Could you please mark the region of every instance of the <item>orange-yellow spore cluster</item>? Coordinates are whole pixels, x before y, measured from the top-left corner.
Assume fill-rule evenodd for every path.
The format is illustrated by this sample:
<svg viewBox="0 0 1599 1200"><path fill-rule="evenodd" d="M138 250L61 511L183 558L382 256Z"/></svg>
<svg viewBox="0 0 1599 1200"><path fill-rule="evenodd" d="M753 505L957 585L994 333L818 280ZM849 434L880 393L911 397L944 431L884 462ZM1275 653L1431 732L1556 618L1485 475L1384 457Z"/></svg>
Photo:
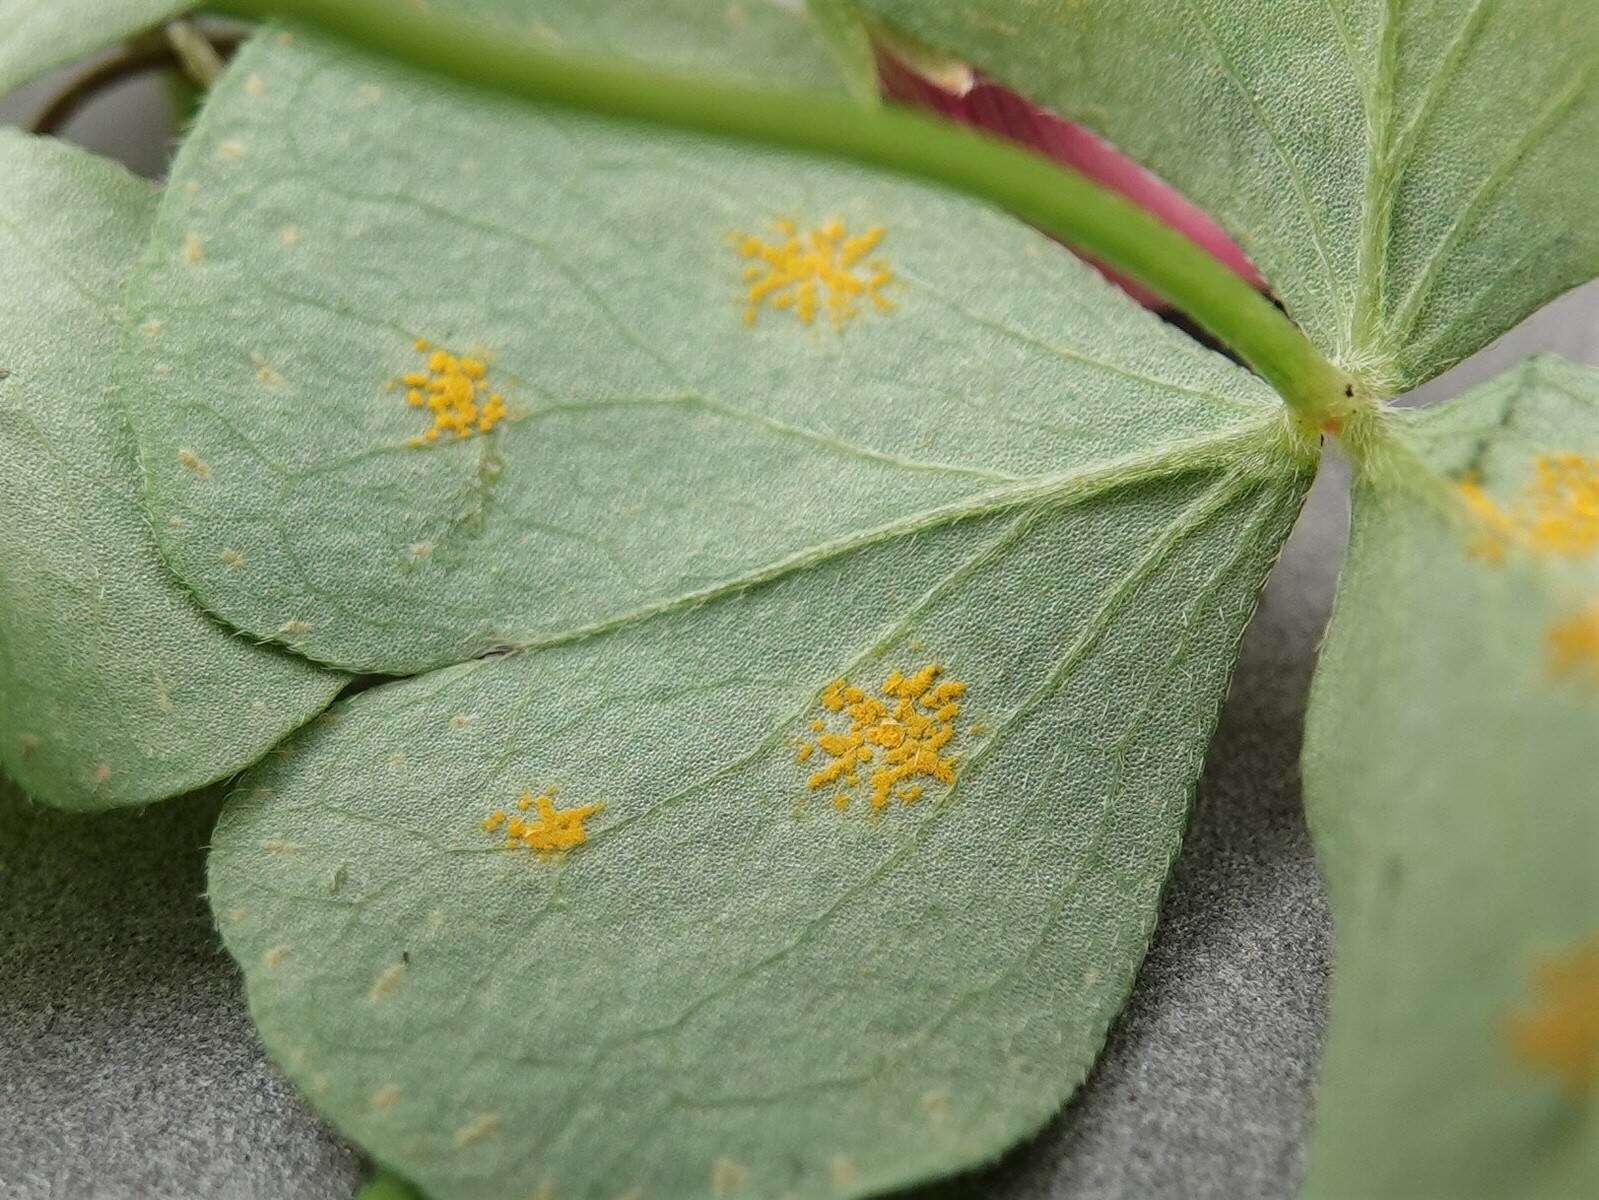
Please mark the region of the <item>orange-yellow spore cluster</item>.
<svg viewBox="0 0 1599 1200"><path fill-rule="evenodd" d="M1589 683L1599 685L1599 602L1567 620L1557 622L1549 628L1550 671L1557 676L1578 677Z"/></svg>
<svg viewBox="0 0 1599 1200"><path fill-rule="evenodd" d="M557 853L585 843L588 839L586 820L593 814L602 810L603 804L598 802L565 810L556 810L552 788L536 798L529 792L524 792L515 804L518 814L509 814L503 809L497 809L481 822L484 831L491 832L504 828L506 847L523 847L545 854ZM530 821L519 814L536 808L536 816Z"/></svg>
<svg viewBox="0 0 1599 1200"><path fill-rule="evenodd" d="M867 259L887 235L884 228L878 225L851 236L842 220L835 218L803 234L793 220L781 219L772 223L776 236L771 241L758 235L734 233L730 241L739 255L750 261L743 274L747 285L743 300L745 324L754 325L763 306L792 312L804 325L811 325L821 311L836 331L860 313L863 300L880 312L891 312L896 305L882 291L895 279L892 271L883 259Z"/></svg>
<svg viewBox="0 0 1599 1200"><path fill-rule="evenodd" d="M1540 964L1533 973L1534 1004L1514 1014L1507 1023L1506 1036L1513 1054L1527 1069L1555 1076L1573 1096L1590 1092L1599 1081L1599 934L1569 953Z"/></svg>
<svg viewBox="0 0 1599 1200"><path fill-rule="evenodd" d="M869 775L871 807L881 811L895 798L908 805L923 795L923 780L952 784L958 760L945 752L954 737L966 684L952 680L938 681L943 668L934 662L907 676L894 670L874 696L840 678L827 686L819 701L824 710L848 719L848 727L842 731L830 729L828 720L819 717L810 724L816 740L799 743L795 760L805 762L819 750L826 759L808 778L811 791L836 786L835 805L847 808L863 774Z"/></svg>
<svg viewBox="0 0 1599 1200"><path fill-rule="evenodd" d="M426 356L425 369L405 374L398 382L405 387L407 402L414 407L426 407L432 415L434 424L424 432L408 440L412 446L420 446L437 441L445 432L461 438L491 431L508 414L503 398L499 393L489 391L485 379L488 366L480 359L456 355L430 345L426 340L417 339L415 349Z"/></svg>
<svg viewBox="0 0 1599 1200"><path fill-rule="evenodd" d="M1599 458L1570 453L1539 456L1519 504L1508 510L1496 503L1475 480L1465 480L1458 486L1463 500L1480 525L1480 536L1471 547L1473 553L1495 561L1502 559L1507 548L1514 545L1542 554L1572 558L1584 557L1599 548Z"/></svg>

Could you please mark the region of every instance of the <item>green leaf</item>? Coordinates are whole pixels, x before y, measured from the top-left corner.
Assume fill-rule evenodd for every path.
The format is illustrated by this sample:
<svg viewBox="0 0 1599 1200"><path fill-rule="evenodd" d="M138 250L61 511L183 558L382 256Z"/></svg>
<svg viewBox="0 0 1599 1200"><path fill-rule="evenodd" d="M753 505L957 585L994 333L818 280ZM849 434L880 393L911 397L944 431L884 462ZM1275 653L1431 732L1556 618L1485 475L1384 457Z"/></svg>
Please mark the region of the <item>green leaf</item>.
<svg viewBox="0 0 1599 1200"><path fill-rule="evenodd" d="M118 168L53 141L0 132L0 271L7 283L0 291L0 696L0 763L36 797L72 809L137 804L182 792L238 771L327 704L342 678L239 638L209 620L162 567L137 499L134 451L123 413L108 389L111 359L122 336L118 297L126 270L151 225L156 193Z"/></svg>
<svg viewBox="0 0 1599 1200"><path fill-rule="evenodd" d="M365 1185L357 1196L357 1200L421 1200L419 1194L408 1184L396 1176L383 1171Z"/></svg>
<svg viewBox="0 0 1599 1200"><path fill-rule="evenodd" d="M1566 1198L1599 1194L1599 1112L1591 1102L1599 1055L1592 1018L1599 1001L1599 810L1595 803L1599 685L1599 371L1538 359L1453 403L1403 421L1398 431L1406 459L1357 490L1352 548L1314 690L1304 765L1307 806L1337 921L1337 975L1308 1194L1314 1197ZM1539 469L1569 472L1570 490L1539 487ZM1585 456L1561 468L1559 454Z"/></svg>
<svg viewBox="0 0 1599 1200"><path fill-rule="evenodd" d="M749 83L835 90L846 84L860 91L864 85L862 54L870 65L869 45L853 31L860 26L848 0L747 0L724 4L693 0L587 0L577 5L568 0L450 0L435 4L551 47L574 52L637 61L690 75L705 74Z"/></svg>
<svg viewBox="0 0 1599 1200"><path fill-rule="evenodd" d="M853 95L865 104L877 104L882 97L875 50L871 35L853 0L809 0L808 9L816 25L818 34L832 53L842 79Z"/></svg>
<svg viewBox="0 0 1599 1200"><path fill-rule="evenodd" d="M743 1180L747 1195L864 1195L982 1162L1048 1119L1086 1073L1142 957L1239 636L1261 581L1297 511L1303 478L1270 463L1270 434L1224 459L1179 470L1085 471L1037 503L841 548L751 587L542 649L467 663L361 693L248 777L215 832L209 893L267 1046L322 1110L373 1153L437 1197L521 1195L547 1184L570 1196L695 1195ZM842 729L819 696L840 675L864 686L937 662L966 687L950 750L960 758L951 787L924 778L925 797L873 812L868 778L852 789L808 785L825 749L796 762L817 721ZM479 821L553 785L561 807L605 806L589 818L589 841L557 859L502 845Z"/></svg>
<svg viewBox="0 0 1599 1200"><path fill-rule="evenodd" d="M1111 294L1059 247L990 209L879 175L549 113L425 80L385 64L268 38L247 49L179 158L132 301L137 322L158 321L159 336L137 340L126 366L155 526L172 565L229 623L343 667L401 674L553 639L726 590L849 547L973 512L1028 503L1057 480L1234 431L1281 410L1264 385ZM855 233L881 226L893 313L866 309L839 332L773 308L743 324L744 260L728 240L737 229L767 236L785 214L812 226L838 215ZM460 351L482 348L511 416L490 435L411 446L431 420L392 381L425 365L416 337ZM222 564L227 547L244 556L241 570Z"/></svg>
<svg viewBox="0 0 1599 1200"><path fill-rule="evenodd" d="M1011 86L1104 134L1215 215L1248 251L1313 340L1341 364L1394 391L1414 386L1481 347L1552 296L1599 273L1599 180L1592 148L1599 139L1599 29L1590 0L1400 4L1385 0L1122 0L1115 3L1038 4L1035 0L861 0L862 7L905 31L960 55Z"/></svg>
<svg viewBox="0 0 1599 1200"><path fill-rule="evenodd" d="M618 0L587 0L581 5L562 0L434 0L438 9L452 9L516 35L555 45L637 59L690 73L707 69L746 81L837 88L842 68L855 88L863 88L862 41L849 31L847 9L837 0L819 0L818 28L809 27L805 4L763 0L721 5L695 0L654 0L643 6ZM155 26L193 6L186 0L0 0L0 95L54 67Z"/></svg>
<svg viewBox="0 0 1599 1200"><path fill-rule="evenodd" d="M6 93L53 68L159 24L190 6L183 0L0 0L0 94Z"/></svg>
<svg viewBox="0 0 1599 1200"><path fill-rule="evenodd" d="M324 1113L431 1196L503 1196L554 1184L563 1195L859 1195L992 1157L1054 1112L1087 1071L1141 958L1243 624L1300 502L1309 467L1281 406L1261 382L1152 318L1050 240L976 204L865 172L530 110L321 46L267 35L229 72L176 166L134 302L161 333L131 344L149 501L173 562L227 618L330 660L427 673L356 695L248 776L216 834L210 894L267 1045ZM830 754L811 726L840 727L821 698L840 675L870 690L935 663L967 688L918 799L873 808L872 785L811 787ZM782 216L882 230L892 312L865 305L838 330L768 305L746 326L736 229L765 234ZM491 433L409 446L433 418L386 383L425 364L415 338L484 356L512 415ZM548 859L483 829L484 818L555 785L563 810L591 806L587 841ZM209 568L218 537L246 557L236 581Z"/></svg>

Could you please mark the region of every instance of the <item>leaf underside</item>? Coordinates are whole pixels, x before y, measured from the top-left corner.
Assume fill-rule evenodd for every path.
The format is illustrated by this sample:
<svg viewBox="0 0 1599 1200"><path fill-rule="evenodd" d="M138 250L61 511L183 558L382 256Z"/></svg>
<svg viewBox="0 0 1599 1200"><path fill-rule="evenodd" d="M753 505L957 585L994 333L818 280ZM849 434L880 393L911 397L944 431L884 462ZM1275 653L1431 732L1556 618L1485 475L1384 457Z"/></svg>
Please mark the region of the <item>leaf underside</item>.
<svg viewBox="0 0 1599 1200"><path fill-rule="evenodd" d="M0 269L6 282L0 296L0 622L0 762L35 797L63 807L92 809L143 803L191 789L240 770L332 700L343 678L236 636L208 618L163 567L138 502L134 448L119 401L108 390L112 359L123 335L118 293L154 214L154 190L117 168L57 142L0 133Z"/></svg>
<svg viewBox="0 0 1599 1200"><path fill-rule="evenodd" d="M155 329L124 361L154 523L172 567L230 624L345 669L401 674L531 645L753 580L767 570L900 529L1019 505L1086 472L1234 435L1241 423L1275 419L1276 399L1256 380L1110 295L1059 246L978 205L867 173L549 113L432 83L382 63L267 36L244 53L181 154L131 301L134 321ZM735 230L768 236L781 216L883 227L895 313L864 312L840 334L771 308L749 329L741 323L744 261L727 240ZM493 433L413 447L429 420L394 383L425 363L416 339L483 356L511 414Z"/></svg>
<svg viewBox="0 0 1599 1200"><path fill-rule="evenodd" d="M1599 566L1591 552L1569 556L1495 545L1482 523L1448 519L1404 481L1376 477L1356 493L1352 547L1313 693L1305 754L1306 803L1337 924L1337 975L1307 1196L1567 1198L1599 1194L1599 1122L1581 1079L1594 1080L1593 1010L1599 999L1599 819L1594 782L1599 760ZM1406 469L1477 483L1502 511L1514 512L1542 455L1585 455L1599 481L1599 372L1548 359L1534 361L1446 406L1406 420L1399 436L1420 462ZM1588 660L1581 654L1583 619L1593 620ZM1565 967L1572 982L1549 989L1550 972Z"/></svg>
<svg viewBox="0 0 1599 1200"><path fill-rule="evenodd" d="M1051 1116L1086 1073L1137 971L1241 632L1309 480L1276 400L1257 380L1156 321L1053 243L977 205L860 171L551 114L440 85L313 40L267 33L241 55L180 156L131 304L161 328L124 356L154 520L172 564L229 621L329 662L419 675L353 696L246 778L216 831L209 894L268 1047L320 1108L382 1161L439 1198L558 1188L561 1196L862 1195L988 1159ZM870 780L813 788L830 680L867 689L933 664L965 688L947 749L953 776L874 810ZM736 230L772 238L779 218L882 229L892 311L867 304L838 331L768 305L746 326ZM430 417L388 384L425 362L416 340L481 357L511 416L491 433L410 446ZM562 809L602 805L564 856L510 847L482 819L553 786ZM225 545L244 560L238 573L210 569Z"/></svg>
<svg viewBox="0 0 1599 1200"><path fill-rule="evenodd" d="M119 277L151 220L148 192L59 148L1 138L0 243L27 285L0 297L0 601L0 760L40 796L75 807L141 802L235 771L327 702L343 676L253 643L274 640L331 667L406 676L343 702L251 771L217 827L209 895L268 1047L326 1115L432 1196L861 1196L970 1167L1042 1124L1082 1081L1137 971L1243 625L1301 500L1309 471L1262 384L1152 320L1055 245L982 206L857 170L551 113L441 84L302 35L268 31L239 55L180 155L123 314ZM1397 423L1395 467L1366 479L1306 749L1306 793L1339 924L1339 973L1310 1194L1567 1197L1599 1189L1594 1122L1545 1027L1551 961L1578 981L1598 926L1590 779L1595 687L1551 662L1549 639L1598 594L1592 563L1486 552L1435 497L1465 480L1508 507L1539 453L1596 454L1594 374L1545 361L1440 411ZM1099 130L1218 214L1319 346L1384 391L1421 383L1598 268L1599 27L1575 0L1429 6L1217 0L1089 6L864 3L877 17ZM509 36L765 83L869 92L870 47L848 8L463 0ZM836 679L873 691L933 664L960 687L938 768L871 801L873 765L816 787L838 728ZM771 247L835 221L873 242L883 293L829 327L757 299L745 320L749 234ZM7 22L0 4L0 86L168 14L166 5L62 6ZM432 411L404 398L435 349L475 358L506 418L489 431L416 445ZM482 822L547 790L588 825L568 850L537 854Z"/></svg>
<svg viewBox="0 0 1599 1200"><path fill-rule="evenodd" d="M156 25L189 7L187 0L0 0L0 95L33 80L53 68Z"/></svg>
<svg viewBox="0 0 1599 1200"><path fill-rule="evenodd" d="M1120 0L1113 4L1039 4L1034 0L980 0L959 4L906 0L862 0L862 7L898 28L963 57L1016 90L1103 134L1214 215L1247 251L1316 345L1384 390L1406 391L1475 351L1558 293L1599 274L1599 26L1590 0L1455 1L1398 5L1388 0Z"/></svg>
<svg viewBox="0 0 1599 1200"><path fill-rule="evenodd" d="M1078 504L981 519L852 553L762 587L565 646L467 664L361 694L248 778L215 834L210 894L266 1042L318 1105L372 1151L439 1196L489 1196L557 1181L564 1195L606 1197L638 1184L664 1196L697 1195L731 1161L760 1194L864 1194L982 1161L1047 1119L1086 1072L1144 950L1233 653L1261 577L1298 508L1297 489L1221 470L1134 487ZM965 729L955 785L916 804L839 812L794 759L830 677L868 680L936 658L965 683L982 732ZM477 821L518 794L554 785L569 804L605 803L589 842L558 862L502 847Z"/></svg>

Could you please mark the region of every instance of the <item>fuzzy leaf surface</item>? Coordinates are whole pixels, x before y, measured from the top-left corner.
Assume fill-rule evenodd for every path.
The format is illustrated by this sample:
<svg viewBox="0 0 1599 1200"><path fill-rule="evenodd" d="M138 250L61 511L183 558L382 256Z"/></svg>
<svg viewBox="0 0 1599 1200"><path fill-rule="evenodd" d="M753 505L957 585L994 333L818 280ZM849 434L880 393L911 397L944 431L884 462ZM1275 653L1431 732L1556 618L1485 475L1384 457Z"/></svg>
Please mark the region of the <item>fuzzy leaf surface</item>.
<svg viewBox="0 0 1599 1200"><path fill-rule="evenodd" d="M1245 620L1298 507L1309 470L1274 396L1254 378L1163 325L1052 242L983 207L867 172L528 110L296 39L267 36L234 67L179 160L137 292L138 318L163 322L123 366L156 389L138 406L148 494L172 561L228 619L332 660L426 673L354 696L247 778L218 827L209 893L268 1047L315 1103L385 1164L437 1198L533 1193L547 1184L564 1196L861 1195L980 1162L1042 1123L1080 1082L1132 984ZM951 744L953 778L875 813L862 786L843 810L796 757L837 677L870 688L934 662L967 687ZM727 239L783 218L884 228L894 311L865 310L838 331L771 307L743 323L744 263ZM514 414L492 434L411 447L424 415L384 384L417 363L416 337L460 351L480 347ZM482 819L552 785L562 806L596 805L588 841L553 859L504 846ZM239 544L250 566L235 583L208 569L209 543Z"/></svg>
<svg viewBox="0 0 1599 1200"><path fill-rule="evenodd" d="M732 4L707 3L703 0L590 0L577 5L567 0L447 0L448 7L482 23L548 47L589 56L631 60L687 75L704 74L751 84L832 90L862 84L861 74L870 63L860 23L845 0L748 0Z"/></svg>
<svg viewBox="0 0 1599 1200"><path fill-rule="evenodd" d="M647 6L616 0L587 0L581 5L562 0L435 0L435 9L456 11L511 36L550 46L633 59L688 73L708 69L750 82L837 88L841 67L865 82L861 40L850 24L842 0L824 0L815 25L804 4L762 0L723 6L695 0L652 0ZM0 0L0 95L54 67L156 26L194 6L187 0Z"/></svg>
<svg viewBox="0 0 1599 1200"><path fill-rule="evenodd" d="M401 674L546 641L748 581L763 571L944 512L1024 498L1053 477L1174 443L1218 436L1277 407L1261 383L1108 294L1058 246L985 207L868 173L544 112L434 83L385 64L268 36L245 51L180 156L132 302L135 322L158 321L159 336L136 341L126 365L154 524L171 564L227 622L336 666ZM785 214L812 226L838 215L856 232L880 225L895 312L867 310L840 333L771 308L746 328L740 306L746 263L728 242L733 230L764 234ZM392 382L424 364L415 338L461 351L480 349L512 412L492 434L410 446L429 421ZM225 547L244 556L240 570L222 564Z"/></svg>
<svg viewBox="0 0 1599 1200"><path fill-rule="evenodd" d="M1269 437L1249 456L1168 474L1098 478L1016 511L982 514L839 552L753 587L566 643L450 667L361 693L247 777L215 834L209 893L267 1046L320 1108L375 1155L439 1199L537 1192L599 1200L628 1192L685 1198L740 1184L749 1195L860 1196L987 1160L1046 1120L1081 1081L1133 983L1244 622L1298 507L1302 477L1266 466ZM840 675L864 686L936 660L967 687L953 784L875 815L860 793L841 811L795 754L828 712L817 696ZM552 785L562 806L602 803L587 843L554 860L504 845L480 820Z"/></svg>
<svg viewBox="0 0 1599 1200"><path fill-rule="evenodd" d="M1443 0L1406 4L1383 0L1127 0L1096 4L1040 4L1033 0L862 0L862 6L891 24L968 60L1019 91L1106 136L1214 215L1250 254L1300 324L1326 353L1394 392L1415 386L1487 343L1551 297L1599 273L1599 19L1590 0Z"/></svg>
<svg viewBox="0 0 1599 1200"><path fill-rule="evenodd" d="M1311 1197L1571 1198L1599 1193L1599 1125L1591 1094L1599 1059L1592 1014L1599 1006L1599 753L1599 564L1592 550L1566 555L1493 544L1488 527L1454 497L1458 480L1476 481L1499 511L1517 514L1543 455L1577 454L1599 490L1599 371L1537 359L1453 403L1406 419L1399 434L1426 474L1446 480L1448 509L1393 481L1368 483L1356 492L1351 552L1313 692L1304 765L1307 807L1336 918L1337 948L1333 1009L1307 1193ZM1582 529L1579 505L1567 514Z"/></svg>
<svg viewBox="0 0 1599 1200"><path fill-rule="evenodd" d="M144 803L191 789L242 769L333 698L343 677L233 635L204 614L163 567L138 502L135 453L122 408L110 391L111 362L122 337L119 291L153 218L156 194L148 185L114 166L50 140L0 132L0 279L0 565L0 762L33 796L67 808L97 808Z"/></svg>

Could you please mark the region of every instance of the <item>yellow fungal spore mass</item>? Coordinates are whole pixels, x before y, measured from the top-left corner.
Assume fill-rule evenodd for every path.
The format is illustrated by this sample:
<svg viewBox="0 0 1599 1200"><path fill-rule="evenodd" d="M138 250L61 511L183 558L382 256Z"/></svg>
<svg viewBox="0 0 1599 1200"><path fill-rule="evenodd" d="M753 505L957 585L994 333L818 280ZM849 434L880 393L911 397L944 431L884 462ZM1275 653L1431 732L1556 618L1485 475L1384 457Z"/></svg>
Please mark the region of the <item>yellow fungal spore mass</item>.
<svg viewBox="0 0 1599 1200"><path fill-rule="evenodd" d="M461 438L492 431L506 416L507 411L502 395L489 390L485 381L488 366L480 359L456 355L433 346L423 339L416 339L415 349L424 356L424 368L404 375L395 383L404 388L408 403L413 407L426 408L433 417L432 425L423 433L408 439L412 446L422 446L436 441L445 433Z"/></svg>
<svg viewBox="0 0 1599 1200"><path fill-rule="evenodd" d="M863 301L885 314L896 306L882 291L895 280L892 270L881 258L867 259L887 235L883 227L875 226L852 236L842 220L835 218L803 233L792 219L775 220L771 239L735 232L730 241L739 256L749 261L744 271L746 289L742 300L745 324L754 325L763 306L791 313L809 327L822 312L836 331L860 314Z"/></svg>
<svg viewBox="0 0 1599 1200"><path fill-rule="evenodd" d="M1555 676L1577 677L1588 683L1599 685L1599 602L1573 617L1553 624L1549 629L1550 669Z"/></svg>
<svg viewBox="0 0 1599 1200"><path fill-rule="evenodd" d="M1537 967L1532 978L1537 1000L1529 1007L1514 1014L1508 1023L1507 1036L1512 1053L1529 1070L1555 1076L1574 1098L1590 1092L1599 1080L1599 936L1594 936L1568 954L1550 960Z"/></svg>
<svg viewBox="0 0 1599 1200"><path fill-rule="evenodd" d="M553 854L584 844L588 839L586 824L588 818L604 808L600 802L558 811L554 802L554 789L536 797L525 791L514 805L519 813L536 809L536 816L531 821L498 808L480 823L486 832L494 832L503 828L505 836L504 845L508 848L522 847L544 854Z"/></svg>
<svg viewBox="0 0 1599 1200"><path fill-rule="evenodd" d="M1478 523L1482 535L1470 546L1474 554L1496 561L1502 558L1507 547L1516 545L1539 554L1571 558L1585 557L1599 548L1599 458L1570 453L1540 455L1518 504L1507 510L1495 502L1474 479L1459 484L1460 495Z"/></svg>
<svg viewBox="0 0 1599 1200"><path fill-rule="evenodd" d="M825 760L807 780L811 791L835 787L834 802L841 809L847 807L865 775L871 807L881 812L894 798L907 805L922 797L924 779L947 785L953 783L958 759L945 752L956 735L955 721L961 713L965 684L954 680L940 680L944 668L933 662L908 676L892 671L875 696L841 678L830 683L820 696L820 706L830 716L810 722L816 740L799 743L795 761L804 762L819 750Z"/></svg>

